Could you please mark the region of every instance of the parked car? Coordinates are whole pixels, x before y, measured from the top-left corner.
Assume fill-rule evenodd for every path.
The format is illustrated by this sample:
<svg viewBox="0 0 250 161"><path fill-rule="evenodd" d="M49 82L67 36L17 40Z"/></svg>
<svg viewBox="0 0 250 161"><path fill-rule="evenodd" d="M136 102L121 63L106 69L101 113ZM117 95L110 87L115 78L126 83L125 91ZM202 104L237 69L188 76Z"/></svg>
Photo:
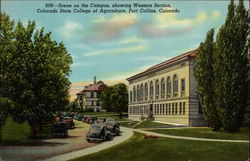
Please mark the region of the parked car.
<svg viewBox="0 0 250 161"><path fill-rule="evenodd" d="M112 134L110 132L105 124L101 123L96 123L98 124L93 124L90 128L87 134L87 137L86 138L88 142L95 141L99 141L99 142L103 141L112 140L113 138Z"/></svg>
<svg viewBox="0 0 250 161"><path fill-rule="evenodd" d="M102 123L106 121L106 118L102 117L98 117L96 121L98 123Z"/></svg>
<svg viewBox="0 0 250 161"><path fill-rule="evenodd" d="M107 118L105 122L104 122L108 129L111 133L112 135L116 136L120 134L120 130L119 123L117 123L114 119L108 118Z"/></svg>
<svg viewBox="0 0 250 161"><path fill-rule="evenodd" d="M74 115L74 119L79 120L77 121L82 121L84 117L84 116L85 115L81 114L78 113Z"/></svg>
<svg viewBox="0 0 250 161"><path fill-rule="evenodd" d="M52 131L52 136L55 137L67 137L68 135L68 130L67 126L65 122L57 122L53 124Z"/></svg>
<svg viewBox="0 0 250 161"><path fill-rule="evenodd" d="M75 125L72 118L70 117L64 117L63 120L66 124L68 128L68 129L72 129L75 128Z"/></svg>
<svg viewBox="0 0 250 161"><path fill-rule="evenodd" d="M95 123L97 119L97 117L91 116L85 116L83 120L83 122L91 124Z"/></svg>

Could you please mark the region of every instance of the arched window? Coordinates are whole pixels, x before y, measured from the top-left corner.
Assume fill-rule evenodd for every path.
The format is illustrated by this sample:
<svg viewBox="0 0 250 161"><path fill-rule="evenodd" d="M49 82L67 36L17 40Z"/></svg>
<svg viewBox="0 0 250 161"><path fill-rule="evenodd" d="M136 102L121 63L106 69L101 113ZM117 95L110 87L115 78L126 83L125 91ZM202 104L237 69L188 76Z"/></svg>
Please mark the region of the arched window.
<svg viewBox="0 0 250 161"><path fill-rule="evenodd" d="M155 85L155 91L156 99L160 98L159 97L159 80L156 80Z"/></svg>
<svg viewBox="0 0 250 161"><path fill-rule="evenodd" d="M140 94L141 100L143 100L144 94L143 84L141 84L140 89Z"/></svg>
<svg viewBox="0 0 250 161"><path fill-rule="evenodd" d="M178 97L178 79L177 75L174 75L173 78L173 95L174 97Z"/></svg>
<svg viewBox="0 0 250 161"><path fill-rule="evenodd" d="M139 85L137 85L137 101L140 101L140 92Z"/></svg>
<svg viewBox="0 0 250 161"><path fill-rule="evenodd" d="M132 92L131 90L129 94L130 96L130 104L132 101Z"/></svg>
<svg viewBox="0 0 250 161"><path fill-rule="evenodd" d="M153 93L154 88L153 85L153 81L151 81L150 84L150 97L152 100L153 97L153 95L154 91Z"/></svg>
<svg viewBox="0 0 250 161"><path fill-rule="evenodd" d="M133 90L133 100L135 103L136 99L136 87L134 85Z"/></svg>
<svg viewBox="0 0 250 161"><path fill-rule="evenodd" d="M148 98L148 85L149 84L145 83L145 100L149 99Z"/></svg>
<svg viewBox="0 0 250 161"><path fill-rule="evenodd" d="M163 77L161 80L161 98L165 98L165 81Z"/></svg>
<svg viewBox="0 0 250 161"><path fill-rule="evenodd" d="M167 79L167 98L170 98L171 96L171 78L169 76Z"/></svg>

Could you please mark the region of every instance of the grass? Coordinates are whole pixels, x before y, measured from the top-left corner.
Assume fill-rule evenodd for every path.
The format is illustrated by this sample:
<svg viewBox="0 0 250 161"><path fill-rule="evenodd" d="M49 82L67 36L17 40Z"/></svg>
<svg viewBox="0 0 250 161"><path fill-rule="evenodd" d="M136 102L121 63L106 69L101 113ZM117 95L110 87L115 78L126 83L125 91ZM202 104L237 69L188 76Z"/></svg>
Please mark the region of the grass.
<svg viewBox="0 0 250 161"><path fill-rule="evenodd" d="M225 160L229 161L242 160L247 160L248 156L248 143L234 143L210 142L196 141L175 139L163 138L148 139L144 139L143 134L135 133L130 139L123 143L119 144L115 146L102 151L85 156L71 160L72 161L135 161L150 161L154 160L161 161L181 161L185 160L186 161L190 160L195 161L202 161L207 160L220 161Z"/></svg>
<svg viewBox="0 0 250 161"><path fill-rule="evenodd" d="M3 126L1 126L1 139L0 137L1 144L15 144L26 143L30 141L32 140L28 138L32 135L32 131L27 121L20 123L14 122L12 118L11 117L7 117Z"/></svg>
<svg viewBox="0 0 250 161"><path fill-rule="evenodd" d="M172 125L170 125L156 122L148 121L143 121L143 122L135 127L136 128L152 128L166 125L175 127Z"/></svg>
<svg viewBox="0 0 250 161"><path fill-rule="evenodd" d="M103 117L112 118L118 121L125 121L129 120L127 118L127 114L123 114L123 117L121 118L119 118L119 114L112 112L85 112L82 114L86 115L98 117Z"/></svg>
<svg viewBox="0 0 250 161"><path fill-rule="evenodd" d="M137 121L129 121L127 122L121 122L119 123L121 127L122 126L131 128L133 126L137 123L139 122Z"/></svg>
<svg viewBox="0 0 250 161"><path fill-rule="evenodd" d="M240 132L236 133L230 133L222 131L215 132L213 131L209 128L182 128L170 129L166 129L148 130L150 131L165 134L180 136L196 137L201 138L207 138L218 139L222 139L241 140L247 140L249 139L248 128L244 128L246 127L240 129Z"/></svg>

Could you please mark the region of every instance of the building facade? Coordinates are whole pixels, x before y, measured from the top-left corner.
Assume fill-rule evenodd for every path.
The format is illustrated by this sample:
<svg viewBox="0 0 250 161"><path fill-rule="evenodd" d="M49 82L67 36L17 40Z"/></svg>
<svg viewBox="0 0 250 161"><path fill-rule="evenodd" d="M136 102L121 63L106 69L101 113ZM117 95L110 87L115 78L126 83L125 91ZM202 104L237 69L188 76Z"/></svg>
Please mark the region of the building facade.
<svg viewBox="0 0 250 161"><path fill-rule="evenodd" d="M101 93L107 86L104 82L100 81L96 82L96 78L94 78L94 84L91 84L87 86L85 86L83 90L78 93L77 94L77 101L79 106L85 110L102 111L101 103L100 99L100 95Z"/></svg>
<svg viewBox="0 0 250 161"><path fill-rule="evenodd" d="M202 111L195 91L197 84L193 75L194 55L195 57L196 49L168 60L156 65L149 68L145 71L128 78L127 79L129 83L129 104L128 109L129 119L137 120L152 119L171 123L188 125L191 126L195 126L204 125L205 122L202 116Z"/></svg>

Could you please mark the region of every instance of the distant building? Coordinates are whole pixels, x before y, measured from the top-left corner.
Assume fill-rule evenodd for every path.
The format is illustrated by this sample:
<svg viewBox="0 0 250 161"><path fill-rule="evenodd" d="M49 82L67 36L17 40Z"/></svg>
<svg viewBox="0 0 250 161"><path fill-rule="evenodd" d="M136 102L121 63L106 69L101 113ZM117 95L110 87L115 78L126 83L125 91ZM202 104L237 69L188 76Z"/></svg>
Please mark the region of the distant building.
<svg viewBox="0 0 250 161"><path fill-rule="evenodd" d="M128 78L127 79L129 83L129 104L128 109L129 119L137 120L148 119L152 119L171 123L182 124L192 126L204 125L205 122L202 116L202 111L195 91L197 83L193 75L194 58L196 53L196 49L173 58L151 67L144 71Z"/></svg>
<svg viewBox="0 0 250 161"><path fill-rule="evenodd" d="M83 90L78 93L77 94L77 101L81 108L85 109L83 110L92 109L94 111L101 111L102 109L100 99L100 95L101 93L107 86L104 82L100 81L96 82L96 77L94 77L94 84L91 84L87 86L85 86Z"/></svg>

